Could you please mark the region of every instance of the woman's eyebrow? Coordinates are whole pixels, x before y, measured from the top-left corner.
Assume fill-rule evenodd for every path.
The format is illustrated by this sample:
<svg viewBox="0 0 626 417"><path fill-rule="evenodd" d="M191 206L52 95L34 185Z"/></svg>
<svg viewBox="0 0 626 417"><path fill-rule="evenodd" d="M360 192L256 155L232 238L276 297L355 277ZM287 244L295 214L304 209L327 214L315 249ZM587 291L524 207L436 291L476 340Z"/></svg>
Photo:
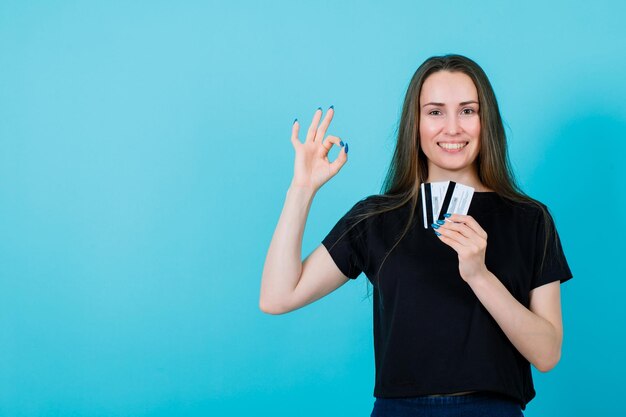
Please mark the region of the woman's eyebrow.
<svg viewBox="0 0 626 417"><path fill-rule="evenodd" d="M431 105L443 107L445 105L444 103L430 102L425 104L421 107L427 107L425 106ZM461 106L474 103L476 104L480 104L476 101L472 100L468 101L465 101L458 104Z"/></svg>

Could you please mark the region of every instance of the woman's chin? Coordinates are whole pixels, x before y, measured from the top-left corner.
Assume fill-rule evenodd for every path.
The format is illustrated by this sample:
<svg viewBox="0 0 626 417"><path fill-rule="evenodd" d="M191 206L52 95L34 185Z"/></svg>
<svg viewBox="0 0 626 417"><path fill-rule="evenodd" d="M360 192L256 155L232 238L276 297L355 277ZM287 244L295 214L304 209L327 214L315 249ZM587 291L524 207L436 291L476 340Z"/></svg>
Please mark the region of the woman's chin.
<svg viewBox="0 0 626 417"><path fill-rule="evenodd" d="M440 170L455 172L462 171L468 169L472 169L472 164L468 161L461 161L457 163L450 163L450 161L442 161L438 163L433 164Z"/></svg>

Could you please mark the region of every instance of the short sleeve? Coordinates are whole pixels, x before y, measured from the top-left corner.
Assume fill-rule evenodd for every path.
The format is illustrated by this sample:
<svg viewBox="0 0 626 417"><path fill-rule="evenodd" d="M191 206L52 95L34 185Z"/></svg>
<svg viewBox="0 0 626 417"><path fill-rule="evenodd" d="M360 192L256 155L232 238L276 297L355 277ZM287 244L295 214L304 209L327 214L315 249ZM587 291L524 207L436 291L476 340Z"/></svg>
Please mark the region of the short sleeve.
<svg viewBox="0 0 626 417"><path fill-rule="evenodd" d="M536 231L535 248L535 263L533 276L530 289L533 289L554 281L566 282L573 277L563 250L558 231L557 231L553 217L548 213L548 220L547 225L543 214L539 211L536 227L533 229ZM546 239L546 225L549 231Z"/></svg>
<svg viewBox="0 0 626 417"><path fill-rule="evenodd" d="M346 213L338 221L322 241L335 263L344 275L351 279L356 279L365 268L364 263L364 259L366 259L366 251L367 227L368 219L361 220L360 214L364 213L365 199L358 202Z"/></svg>

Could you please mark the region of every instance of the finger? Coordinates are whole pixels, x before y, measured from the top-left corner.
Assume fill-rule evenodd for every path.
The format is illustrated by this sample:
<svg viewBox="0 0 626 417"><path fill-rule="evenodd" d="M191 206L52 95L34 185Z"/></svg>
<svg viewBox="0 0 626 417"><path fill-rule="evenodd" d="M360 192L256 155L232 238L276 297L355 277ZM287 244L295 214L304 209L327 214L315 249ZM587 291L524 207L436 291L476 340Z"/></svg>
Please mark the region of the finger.
<svg viewBox="0 0 626 417"><path fill-rule="evenodd" d="M463 249L463 245L462 245L457 241L443 234L439 234L441 235L437 235L437 236L441 241L449 246L457 252L458 255Z"/></svg>
<svg viewBox="0 0 626 417"><path fill-rule="evenodd" d="M470 240L464 239L461 235L456 232L452 231L445 231L443 232L439 232L439 235L437 235L441 241L447 244L453 248L457 253L459 255L459 259L468 257L476 254L480 254L482 250L480 245L478 245Z"/></svg>
<svg viewBox="0 0 626 417"><path fill-rule="evenodd" d="M306 142L310 142L314 141L317 128L322 115L322 109L318 108L314 114L312 121L308 130L306 138Z"/></svg>
<svg viewBox="0 0 626 417"><path fill-rule="evenodd" d="M295 148L296 144L299 144L300 142L298 138L299 129L300 125L297 119L295 119L293 124L292 127L291 141Z"/></svg>
<svg viewBox="0 0 626 417"><path fill-rule="evenodd" d="M487 239L487 233L472 216L468 215L456 214L456 213L451 215L448 219L454 222L460 222L465 224L473 230L477 234L484 239Z"/></svg>
<svg viewBox="0 0 626 417"><path fill-rule="evenodd" d="M447 229L440 226L436 231L440 234L439 237L444 237L448 239L457 243L460 247L467 246L471 245L472 243L471 239L469 239L456 230Z"/></svg>
<svg viewBox="0 0 626 417"><path fill-rule="evenodd" d="M345 151L347 144L346 142L342 148L337 157L330 165L330 172L334 175L340 170L347 161L347 152ZM340 147L340 138L333 136L328 136L327 141Z"/></svg>
<svg viewBox="0 0 626 417"><path fill-rule="evenodd" d="M449 219L445 219L444 224L440 225L440 229L446 229L455 231L459 233L463 236L469 239L476 238L480 238L480 236L464 223L458 222L454 222Z"/></svg>
<svg viewBox="0 0 626 417"><path fill-rule="evenodd" d="M317 129L314 141L322 141L326 133L328 127L333 117L334 113L334 108L332 105L327 111L325 116L321 123Z"/></svg>
<svg viewBox="0 0 626 417"><path fill-rule="evenodd" d="M321 140L319 143L324 156L326 156L332 148L333 144L335 144L342 147L340 138L333 135L329 135L324 139L323 143Z"/></svg>

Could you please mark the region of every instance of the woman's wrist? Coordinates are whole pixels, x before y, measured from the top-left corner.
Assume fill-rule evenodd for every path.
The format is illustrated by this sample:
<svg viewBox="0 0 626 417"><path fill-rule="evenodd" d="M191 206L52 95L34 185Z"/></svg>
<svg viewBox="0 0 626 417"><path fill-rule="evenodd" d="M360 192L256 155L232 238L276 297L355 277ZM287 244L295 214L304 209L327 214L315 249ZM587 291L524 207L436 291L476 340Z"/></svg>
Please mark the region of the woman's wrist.
<svg viewBox="0 0 626 417"><path fill-rule="evenodd" d="M288 193L293 194L295 194L305 196L309 196L313 197L316 193L317 189L307 185L303 185L297 184L292 182L289 187L288 189Z"/></svg>

